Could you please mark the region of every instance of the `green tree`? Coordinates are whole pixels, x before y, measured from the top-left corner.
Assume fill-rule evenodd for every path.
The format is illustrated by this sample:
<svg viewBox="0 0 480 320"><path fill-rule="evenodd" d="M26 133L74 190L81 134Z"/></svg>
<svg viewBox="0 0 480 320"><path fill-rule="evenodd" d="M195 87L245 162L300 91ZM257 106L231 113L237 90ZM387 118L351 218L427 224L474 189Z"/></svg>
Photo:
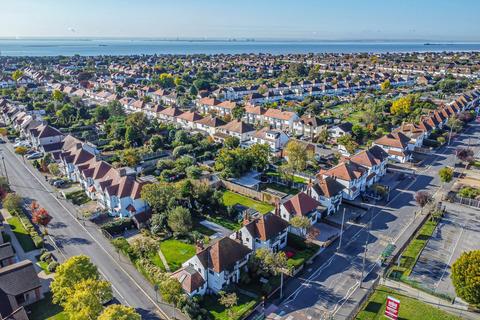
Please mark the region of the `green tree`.
<svg viewBox="0 0 480 320"><path fill-rule="evenodd" d="M149 143L150 147L153 152L155 152L162 148L164 144L164 140L163 136L159 135L154 135L150 138Z"/></svg>
<svg viewBox="0 0 480 320"><path fill-rule="evenodd" d="M241 105L236 105L232 110L232 116L234 119L241 120L245 113L245 111L244 107L240 106Z"/></svg>
<svg viewBox="0 0 480 320"><path fill-rule="evenodd" d="M312 157L311 153L307 150L307 145L299 142L295 140L290 140L287 144L284 150L287 157L288 157L287 161L291 168L296 172L303 171L307 165L307 161Z"/></svg>
<svg viewBox="0 0 480 320"><path fill-rule="evenodd" d="M59 90L54 90L52 93L52 98L56 103L58 102L62 102L64 99L64 94Z"/></svg>
<svg viewBox="0 0 480 320"><path fill-rule="evenodd" d="M159 77L159 83L162 88L171 88L175 86L174 79L172 75L167 73L161 73Z"/></svg>
<svg viewBox="0 0 480 320"><path fill-rule="evenodd" d="M233 149L237 148L240 144L240 140L236 137L230 136L226 138L225 137L224 143L224 147L228 149Z"/></svg>
<svg viewBox="0 0 480 320"><path fill-rule="evenodd" d="M56 303L64 304L66 300L74 289L76 284L88 279L99 280L99 273L97 268L90 260L90 258L84 255L80 255L78 256L74 256L68 259L57 268L55 277L51 283L50 286L53 296L53 302Z"/></svg>
<svg viewBox="0 0 480 320"><path fill-rule="evenodd" d="M277 252L273 252L265 248L261 248L255 251L254 258L258 263L261 269L264 273L269 274L276 275L286 268L287 268L287 258L284 252L282 251Z"/></svg>
<svg viewBox="0 0 480 320"><path fill-rule="evenodd" d="M328 139L329 139L329 135L328 130L324 129L321 131L320 131L317 137L316 141L321 144L323 144L327 143Z"/></svg>
<svg viewBox="0 0 480 320"><path fill-rule="evenodd" d="M17 81L24 75L23 71L19 70L15 70L12 74L12 78L15 82L19 82Z"/></svg>
<svg viewBox="0 0 480 320"><path fill-rule="evenodd" d="M65 312L70 320L92 320L97 319L103 309L103 304L113 298L111 286L109 282L102 280L98 280L89 278L81 281L75 284L72 290L67 295L65 303L63 304Z"/></svg>
<svg viewBox="0 0 480 320"><path fill-rule="evenodd" d="M103 122L107 120L110 116L110 113L108 107L103 106L99 106L95 108L94 113L95 120L98 122Z"/></svg>
<svg viewBox="0 0 480 320"><path fill-rule="evenodd" d="M447 183L451 181L453 179L454 171L452 168L448 167L444 167L439 170L439 175L440 179L443 183Z"/></svg>
<svg viewBox="0 0 480 320"><path fill-rule="evenodd" d="M270 153L270 148L268 144L255 144L253 145L247 149L247 151L250 157L252 165L257 170L262 171L266 169L269 163Z"/></svg>
<svg viewBox="0 0 480 320"><path fill-rule="evenodd" d="M115 304L107 306L99 316L97 320L141 320L141 317L133 308L121 305Z"/></svg>
<svg viewBox="0 0 480 320"><path fill-rule="evenodd" d="M220 291L219 293L220 297L218 301L220 304L224 306L227 310L227 315L229 319L231 319L235 318L235 312L233 308L234 307L236 306L238 302L238 298L235 292L229 293L223 292L225 291Z"/></svg>
<svg viewBox="0 0 480 320"><path fill-rule="evenodd" d="M455 262L452 266L452 273L451 278L457 295L462 299L470 304L478 307L480 304L480 250L475 250L468 252L464 252Z"/></svg>
<svg viewBox="0 0 480 320"><path fill-rule="evenodd" d="M13 215L17 214L21 212L22 208L23 199L18 195L15 193L8 193L5 197L2 203L4 209L6 209L9 213Z"/></svg>
<svg viewBox="0 0 480 320"><path fill-rule="evenodd" d="M173 314L173 318L175 318L175 307L181 299L183 295L183 289L181 283L177 279L173 278L168 278L161 282L159 286L159 290L160 294L164 301L172 305Z"/></svg>
<svg viewBox="0 0 480 320"><path fill-rule="evenodd" d="M141 158L137 149L129 148L121 152L121 163L124 165L134 167L138 165L140 163L141 159Z"/></svg>
<svg viewBox="0 0 480 320"><path fill-rule="evenodd" d="M192 217L190 211L186 208L178 206L168 211L167 218L168 225L172 231L176 233L185 234L191 231L193 225L192 222Z"/></svg>
<svg viewBox="0 0 480 320"><path fill-rule="evenodd" d="M307 229L311 226L311 222L309 218L304 216L294 216L289 221L292 226L296 228L301 229L305 231Z"/></svg>
<svg viewBox="0 0 480 320"><path fill-rule="evenodd" d="M143 187L141 191L141 198L146 201L154 213L162 213L167 210L168 207L172 206L175 202L178 196L178 192L174 184L170 183L162 182L152 184L148 184Z"/></svg>
<svg viewBox="0 0 480 320"><path fill-rule="evenodd" d="M61 172L58 164L56 163L51 163L48 165L48 169L51 174L55 176L61 175L60 174Z"/></svg>
<svg viewBox="0 0 480 320"><path fill-rule="evenodd" d="M460 120L458 118L455 114L448 119L447 124L452 130L456 132L460 131L463 127L464 123Z"/></svg>
<svg viewBox="0 0 480 320"><path fill-rule="evenodd" d="M358 148L359 146L358 144L353 137L349 134L346 134L338 138L337 139L337 143L344 146L346 150L349 154L354 154Z"/></svg>

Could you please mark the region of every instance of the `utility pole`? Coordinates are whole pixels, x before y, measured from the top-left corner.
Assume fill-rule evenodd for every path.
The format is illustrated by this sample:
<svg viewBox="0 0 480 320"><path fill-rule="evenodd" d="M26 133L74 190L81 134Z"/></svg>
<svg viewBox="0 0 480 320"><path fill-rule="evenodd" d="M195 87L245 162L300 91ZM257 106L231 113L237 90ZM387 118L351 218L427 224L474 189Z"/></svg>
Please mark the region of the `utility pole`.
<svg viewBox="0 0 480 320"><path fill-rule="evenodd" d="M337 253L340 249L342 244L343 233L344 225L345 212L346 210L344 206L343 211L342 217L341 230L340 235L339 244L337 248Z"/></svg>
<svg viewBox="0 0 480 320"><path fill-rule="evenodd" d="M8 185L10 185L9 179L6 166L4 156L2 151L1 157L4 169L5 176L7 181Z"/></svg>
<svg viewBox="0 0 480 320"><path fill-rule="evenodd" d="M448 142L448 145L450 145L451 139L453 128L453 126L450 126L450 130Z"/></svg>
<svg viewBox="0 0 480 320"><path fill-rule="evenodd" d="M360 283L359 287L362 288L363 281L365 269L366 259L367 249L369 238L370 229L371 225L371 220L368 224L367 235L366 241L365 242L363 259L362 264L362 268L361 272Z"/></svg>

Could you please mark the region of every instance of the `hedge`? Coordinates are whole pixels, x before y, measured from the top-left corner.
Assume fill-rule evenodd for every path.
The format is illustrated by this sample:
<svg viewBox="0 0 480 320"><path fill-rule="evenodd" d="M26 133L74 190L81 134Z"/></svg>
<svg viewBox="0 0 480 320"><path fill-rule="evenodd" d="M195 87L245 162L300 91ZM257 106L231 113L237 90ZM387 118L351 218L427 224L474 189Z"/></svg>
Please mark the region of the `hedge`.
<svg viewBox="0 0 480 320"><path fill-rule="evenodd" d="M101 226L101 229L107 232L112 235L118 234L123 232L126 230L124 229L129 229L133 228L132 218L122 218L124 219L120 219L109 222Z"/></svg>

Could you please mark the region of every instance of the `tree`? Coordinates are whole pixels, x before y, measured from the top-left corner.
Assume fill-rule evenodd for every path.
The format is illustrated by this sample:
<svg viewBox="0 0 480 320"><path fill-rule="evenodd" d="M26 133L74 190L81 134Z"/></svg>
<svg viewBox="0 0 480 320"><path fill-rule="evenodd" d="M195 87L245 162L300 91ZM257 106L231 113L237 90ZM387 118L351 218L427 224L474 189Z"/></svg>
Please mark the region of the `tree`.
<svg viewBox="0 0 480 320"><path fill-rule="evenodd" d="M224 143L224 147L228 149L233 149L237 148L240 144L240 140L236 137L230 136L226 138L225 137Z"/></svg>
<svg viewBox="0 0 480 320"><path fill-rule="evenodd" d="M4 137L7 136L8 132L7 128L1 127L0 130L0 135Z"/></svg>
<svg viewBox="0 0 480 320"><path fill-rule="evenodd" d="M344 146L345 150L350 154L354 154L358 148L359 146L358 144L350 134L346 134L338 138L337 139L337 143Z"/></svg>
<svg viewBox="0 0 480 320"><path fill-rule="evenodd" d="M305 235L308 228L310 228L311 224L311 222L309 218L304 216L295 216L290 219L290 224L294 227L300 229L303 235L304 234Z"/></svg>
<svg viewBox="0 0 480 320"><path fill-rule="evenodd" d="M457 132L463 128L464 123L460 120L456 117L458 116L453 115L448 119L447 124L453 131Z"/></svg>
<svg viewBox="0 0 480 320"><path fill-rule="evenodd" d="M17 81L24 75L23 71L19 70L15 70L12 74L12 78L15 82L19 82Z"/></svg>
<svg viewBox="0 0 480 320"><path fill-rule="evenodd" d="M258 262L261 269L263 272L271 274L276 275L280 272L287 267L287 258L284 252L280 251L275 253L265 248L261 248L256 250L254 255L254 259Z"/></svg>
<svg viewBox="0 0 480 320"><path fill-rule="evenodd" d="M219 293L220 297L218 301L220 304L224 306L227 310L227 314L229 319L233 319L235 316L235 312L233 308L233 307L237 305L238 301L238 298L235 292L229 293L223 292L225 291L220 291Z"/></svg>
<svg viewBox="0 0 480 320"><path fill-rule="evenodd" d="M74 289L76 284L84 280L89 279L98 280L100 276L97 267L90 261L89 257L82 255L74 256L68 259L57 268L56 275L50 285L53 296L53 302L63 304Z"/></svg>
<svg viewBox="0 0 480 320"><path fill-rule="evenodd" d="M103 122L107 120L110 116L110 113L108 107L104 106L99 106L95 108L94 113L95 120L98 122Z"/></svg>
<svg viewBox="0 0 480 320"><path fill-rule="evenodd" d="M131 148L124 150L121 154L121 160L122 164L128 166L133 167L137 166L140 162L141 159L138 150Z"/></svg>
<svg viewBox="0 0 480 320"><path fill-rule="evenodd" d="M269 163L270 153L270 146L267 144L255 144L250 147L247 150L250 157L251 163L252 161L252 166L256 168L257 170L262 171L266 169Z"/></svg>
<svg viewBox="0 0 480 320"><path fill-rule="evenodd" d="M167 210L169 206L173 205L178 195L177 190L173 184L164 182L160 182L153 184L148 184L143 187L141 191L141 198L146 201L154 213L161 213Z"/></svg>
<svg viewBox="0 0 480 320"><path fill-rule="evenodd" d="M4 209L6 209L10 214L14 215L21 212L22 208L22 204L23 200L20 196L15 193L8 193L5 197L2 204Z"/></svg>
<svg viewBox="0 0 480 320"><path fill-rule="evenodd" d="M401 116L410 114L412 106L414 100L412 95L407 95L407 96L396 99L398 100L393 101L390 111L392 114Z"/></svg>
<svg viewBox="0 0 480 320"><path fill-rule="evenodd" d="M46 209L42 208L35 210L32 213L32 221L36 224L41 225L44 229L44 234L47 234L47 225L51 222L52 218L52 217L48 212Z"/></svg>
<svg viewBox="0 0 480 320"><path fill-rule="evenodd" d="M391 88L391 84L390 80L386 79L388 80L385 80L385 81L381 83L381 90L383 91L387 91Z"/></svg>
<svg viewBox="0 0 480 320"><path fill-rule="evenodd" d="M329 136L328 130L324 129L318 134L317 138L317 142L321 144L324 144L328 142Z"/></svg>
<svg viewBox="0 0 480 320"><path fill-rule="evenodd" d="M198 166L194 165L190 166L185 169L186 174L189 179L197 179L201 176L202 172L202 171Z"/></svg>
<svg viewBox="0 0 480 320"><path fill-rule="evenodd" d="M302 171L306 168L307 162L311 156L311 155L307 149L307 145L302 143L295 140L290 140L287 144L285 148L285 153L288 158L288 163L295 172Z"/></svg>
<svg viewBox="0 0 480 320"><path fill-rule="evenodd" d="M456 151L456 155L459 160L466 163L467 165L474 160L474 153L472 149L466 148L458 148Z"/></svg>
<svg viewBox="0 0 480 320"><path fill-rule="evenodd" d="M183 294L183 289L181 283L177 279L169 277L163 281L159 284L159 290L162 297L164 301L172 305L173 315L175 312L175 307L180 300ZM175 318L174 314L172 318Z"/></svg>
<svg viewBox="0 0 480 320"><path fill-rule="evenodd" d="M232 110L232 115L234 119L241 120L245 113L245 108L239 105L235 105L235 106Z"/></svg>
<svg viewBox="0 0 480 320"><path fill-rule="evenodd" d="M23 156L27 153L28 149L27 147L23 146L19 146L17 147L16 147L14 151L15 151L15 153L20 155Z"/></svg>
<svg viewBox="0 0 480 320"><path fill-rule="evenodd" d="M164 144L164 140L163 136L158 135L154 135L150 138L149 143L152 152L155 152L162 148L162 147Z"/></svg>
<svg viewBox="0 0 480 320"><path fill-rule="evenodd" d="M174 79L172 75L167 73L161 73L159 77L159 83L162 88L171 88L175 86Z"/></svg>
<svg viewBox="0 0 480 320"><path fill-rule="evenodd" d="M432 201L433 199L432 195L426 191L417 191L415 195L415 200L419 206L423 208L427 203Z"/></svg>
<svg viewBox="0 0 480 320"><path fill-rule="evenodd" d="M443 183L447 183L451 181L453 178L454 171L452 168L448 167L444 167L439 170L439 175L440 179Z"/></svg>
<svg viewBox="0 0 480 320"><path fill-rule="evenodd" d="M52 175L56 176L60 175L61 171L60 172L59 165L56 163L50 163L48 166L48 170Z"/></svg>
<svg viewBox="0 0 480 320"><path fill-rule="evenodd" d="M99 316L97 320L141 320L141 317L133 308L121 305L115 304L114 305L110 305L104 309L102 313Z"/></svg>
<svg viewBox="0 0 480 320"><path fill-rule="evenodd" d="M64 305L63 303L64 310L70 320L90 320L97 319L103 309L103 303L107 302L113 298L110 282L106 281L93 279L89 278L81 281L75 284L72 291L68 292Z"/></svg>
<svg viewBox="0 0 480 320"><path fill-rule="evenodd" d="M455 262L452 266L452 275L451 275L456 294L462 299L470 304L478 307L480 304L480 249L468 252L464 252Z"/></svg>
<svg viewBox="0 0 480 320"><path fill-rule="evenodd" d="M192 228L192 219L190 211L186 208L178 206L168 211L167 217L168 225L172 231L177 233L184 234L188 233Z"/></svg>

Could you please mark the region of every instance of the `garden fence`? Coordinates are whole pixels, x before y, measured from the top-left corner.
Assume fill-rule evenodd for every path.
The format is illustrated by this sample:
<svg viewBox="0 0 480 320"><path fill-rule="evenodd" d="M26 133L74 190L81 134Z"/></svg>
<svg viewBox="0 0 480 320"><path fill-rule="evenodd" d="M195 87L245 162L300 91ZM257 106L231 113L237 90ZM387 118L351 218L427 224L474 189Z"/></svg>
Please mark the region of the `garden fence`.
<svg viewBox="0 0 480 320"><path fill-rule="evenodd" d="M464 198L457 195L453 198L453 199L455 203L459 203L463 205L471 206L473 207L480 208L480 200L468 198Z"/></svg>

